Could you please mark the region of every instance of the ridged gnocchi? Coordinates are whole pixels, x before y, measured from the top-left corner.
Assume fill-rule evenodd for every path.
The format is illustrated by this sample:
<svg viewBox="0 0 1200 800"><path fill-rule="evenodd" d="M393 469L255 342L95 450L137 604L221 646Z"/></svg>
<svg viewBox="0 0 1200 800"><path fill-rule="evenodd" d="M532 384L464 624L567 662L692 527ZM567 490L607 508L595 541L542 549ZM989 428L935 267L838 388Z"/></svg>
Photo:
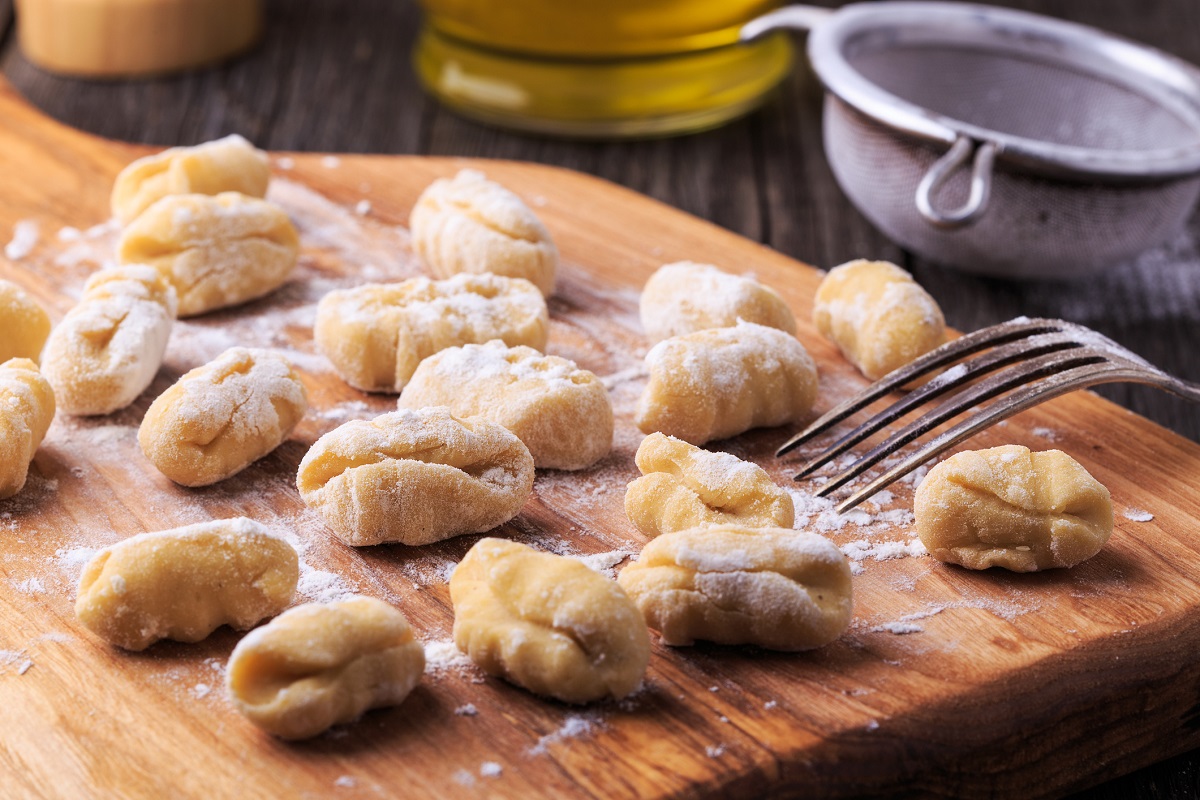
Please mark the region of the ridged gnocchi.
<svg viewBox="0 0 1200 800"><path fill-rule="evenodd" d="M148 264L158 269L177 291L179 317L189 317L248 302L274 291L286 281L296 266L299 248L299 235L284 211L272 203L231 191L215 195L196 194L168 195L149 207L123 231L117 246L118 262Z"/></svg>
<svg viewBox="0 0 1200 800"><path fill-rule="evenodd" d="M499 676L530 691L570 703L585 703L607 697L619 699L634 692L642 681L649 659L649 639L646 626L634 605L617 584L573 559L537 551L519 543L486 537L475 544L454 571L449 585L455 613L453 634L456 645L488 674Z"/></svg>
<svg viewBox="0 0 1200 800"><path fill-rule="evenodd" d="M112 214L123 224L128 224L153 203L168 195L195 194L215 195L224 192L235 192L254 197L264 197L269 183L270 169L266 153L256 148L241 136L234 134L221 139L190 147L178 147L136 160L124 168L116 179L111 198Z"/></svg>
<svg viewBox="0 0 1200 800"><path fill-rule="evenodd" d="M399 705L419 682L425 667L424 650L403 613L384 602L370 597L355 597L326 604L310 603L291 609L245 636L234 649L226 668L226 686L233 704L257 726L280 738L291 740L310 738L336 724L353 721L369 709Z"/></svg>
<svg viewBox="0 0 1200 800"><path fill-rule="evenodd" d="M1034 452L1023 446L1009 445L989 449L959 452L932 468L920 485L913 500L917 534L929 552L937 559L972 569L1002 567L1017 573L1073 566L1097 554L1112 534L1114 523L1110 492L1069 455L1057 450Z"/></svg>
<svg viewBox="0 0 1200 800"><path fill-rule="evenodd" d="M110 644L137 652L164 638L188 643L202 640L223 624L246 630L262 619L279 613L290 603L298 584L299 564L296 549L258 523L243 517L209 522L134 536L98 552L85 566L79 582L75 614L86 628Z"/></svg>
<svg viewBox="0 0 1200 800"><path fill-rule="evenodd" d="M412 211L410 221L413 246L437 276L444 278L461 273L488 273L529 280L547 297L554 291L559 254L546 227L518 196L474 170L462 170L452 179L438 179L421 194Z"/></svg>
<svg viewBox="0 0 1200 800"><path fill-rule="evenodd" d="M16 357L39 362L44 344L51 330L51 320L46 311L24 290L16 284L6 280L0 280L0 364Z"/></svg>
<svg viewBox="0 0 1200 800"><path fill-rule="evenodd" d="M457 276L443 281L416 278L393 284L370 284L350 289L330 292L319 302L314 334L318 347L348 384L363 391L401 392L421 361L444 348L499 339L511 346L524 345L540 350L545 347L549 323L545 300L534 285L523 279L486 274Z"/></svg>
<svg viewBox="0 0 1200 800"><path fill-rule="evenodd" d="M53 388L59 409L72 415L98 415L110 413L128 406L148 387L159 369L176 315L177 303L174 289L154 268L143 265L125 265L96 272L87 279L81 300L51 333L43 354L43 372Z"/></svg>
<svg viewBox="0 0 1200 800"><path fill-rule="evenodd" d="M660 342L645 356L651 377L637 405L635 421L642 433L661 432L695 445L736 435L752 428L775 426L802 421L812 408L817 392L817 367L803 346L792 336L780 330L742 321L738 326L700 331Z"/></svg>
<svg viewBox="0 0 1200 800"><path fill-rule="evenodd" d="M527 448L508 429L480 417L455 418L446 407L391 412L369 421L354 420L320 437L299 465L297 485L304 502L319 512L336 535L346 544L357 546L396 542L408 545L423 545L463 534L484 532L507 522L519 512L532 490L535 466Z"/></svg>
<svg viewBox="0 0 1200 800"><path fill-rule="evenodd" d="M139 428L138 441L143 453L165 476L184 486L205 486L232 476L280 446L302 418L307 408L306 388L287 359L270 351L237 347L229 349L212 362L187 372L151 404Z"/></svg>
<svg viewBox="0 0 1200 800"><path fill-rule="evenodd" d="M527 346L510 347L497 339L484 344L473 344L444 349L422 361L401 393L397 406L413 409L429 406L448 406L456 416L481 415L510 429L528 448L537 467L570 470L587 468L602 458L610 451L614 427L612 404L603 383L592 373L563 358L544 355Z"/></svg>
<svg viewBox="0 0 1200 800"><path fill-rule="evenodd" d="M29 359L15 358L0 364L0 500L16 495L25 485L29 467L53 419L55 412L55 398L50 384L39 372L36 364Z"/></svg>
<svg viewBox="0 0 1200 800"><path fill-rule="evenodd" d="M812 649L833 642L848 626L853 612L850 564L836 545L818 534L782 528L755 528L736 525L714 525L664 534L648 543L637 560L622 571L617 580L644 615L649 628L659 631L666 645L689 645L700 640L730 645L751 644L774 650L793 651Z"/></svg>
<svg viewBox="0 0 1200 800"><path fill-rule="evenodd" d="M640 532L650 537L704 525L729 523L750 527L770 527L791 528L794 522L794 505L790 495L776 484L762 468L723 452L710 452L660 433L652 433L643 440L636 453L635 463L644 476L628 484L624 502L626 514Z"/></svg>
<svg viewBox="0 0 1200 800"><path fill-rule="evenodd" d="M936 302L907 272L888 262L856 260L830 270L817 289L814 305L814 322L821 333L837 345L845 357L870 379L878 379L942 344L946 338L944 318Z"/></svg>
<svg viewBox="0 0 1200 800"><path fill-rule="evenodd" d="M685 261L663 265L647 280L640 297L640 318L647 337L652 343L706 329L735 326L740 320L778 329L794 335L797 329L794 316L778 293L750 277L733 275L711 265Z"/></svg>

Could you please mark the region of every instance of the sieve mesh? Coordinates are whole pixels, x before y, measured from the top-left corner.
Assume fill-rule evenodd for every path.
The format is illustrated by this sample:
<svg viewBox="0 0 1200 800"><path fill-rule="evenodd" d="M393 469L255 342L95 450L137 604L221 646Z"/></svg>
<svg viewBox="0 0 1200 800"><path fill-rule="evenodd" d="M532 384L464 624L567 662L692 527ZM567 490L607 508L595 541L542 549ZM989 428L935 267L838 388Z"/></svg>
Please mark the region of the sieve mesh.
<svg viewBox="0 0 1200 800"><path fill-rule="evenodd" d="M946 149L904 135L857 112L834 95L827 94L824 120L827 157L837 180L852 201L884 233L908 249L930 259L971 272L1019 278L1076 277L1131 257L1174 235L1185 222L1200 193L1200 178L1192 177L1133 184L1085 183L1031 175L998 162L993 178L991 199L985 215L969 227L957 230L936 229L919 214L913 199L920 180ZM938 195L939 206L954 207L964 202L969 192L969 171L959 170Z"/></svg>
<svg viewBox="0 0 1200 800"><path fill-rule="evenodd" d="M1107 150L1142 151L1193 145L1197 138L1196 120L1187 120L1142 91L1085 69L1014 50L993 50L939 43L869 46L861 42L849 44L844 52L848 63L868 80L901 99L959 121L998 132L1056 144Z"/></svg>

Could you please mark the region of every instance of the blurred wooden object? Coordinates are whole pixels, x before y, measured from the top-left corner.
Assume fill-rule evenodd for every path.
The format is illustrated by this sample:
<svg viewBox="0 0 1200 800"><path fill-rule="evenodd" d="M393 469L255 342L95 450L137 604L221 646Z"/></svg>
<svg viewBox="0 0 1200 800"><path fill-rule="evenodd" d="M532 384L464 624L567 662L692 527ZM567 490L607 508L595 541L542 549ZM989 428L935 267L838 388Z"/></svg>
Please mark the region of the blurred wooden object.
<svg viewBox="0 0 1200 800"><path fill-rule="evenodd" d="M258 40L263 28L262 0L17 0L20 43L28 59L48 71L76 76L99 78L168 73L220 62L246 50Z"/></svg>

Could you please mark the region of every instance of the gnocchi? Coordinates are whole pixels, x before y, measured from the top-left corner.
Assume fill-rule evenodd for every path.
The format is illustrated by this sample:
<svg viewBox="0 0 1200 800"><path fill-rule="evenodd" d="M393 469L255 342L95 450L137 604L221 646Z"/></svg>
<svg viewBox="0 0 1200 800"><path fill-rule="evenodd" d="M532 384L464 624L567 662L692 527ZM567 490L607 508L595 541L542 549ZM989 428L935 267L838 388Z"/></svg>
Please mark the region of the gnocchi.
<svg viewBox="0 0 1200 800"><path fill-rule="evenodd" d="M816 533L780 528L758 528L723 523L667 533L647 543L638 560L621 571L618 581L642 612L649 627L660 632L664 644L689 645L700 639L726 645L751 644L774 650L795 651L817 648L836 640L848 626L853 612L850 563L836 545Z"/></svg>
<svg viewBox="0 0 1200 800"><path fill-rule="evenodd" d="M831 269L822 281L815 296L814 321L819 331L837 345L845 357L870 379L878 379L942 344L946 338L944 317L936 302L907 272L888 262L856 260Z"/></svg>
<svg viewBox="0 0 1200 800"><path fill-rule="evenodd" d="M196 194L214 195L224 192L236 192L258 198L265 196L270 176L270 171L267 155L237 134L195 146L174 148L136 160L124 168L116 179L111 198L112 214L123 224L128 224L155 202L169 195Z"/></svg>
<svg viewBox="0 0 1200 800"><path fill-rule="evenodd" d="M308 406L305 387L287 359L266 350L235 347L228 350L211 363L189 371L152 403L139 427L138 440L143 453L167 477L183 486L205 486L232 476L277 448L302 418Z"/></svg>
<svg viewBox="0 0 1200 800"><path fill-rule="evenodd" d="M777 292L751 278L729 274L711 265L692 262L677 262L660 267L645 284L640 299L640 318L646 335L652 343L706 329L735 326L740 320L778 329L794 335L796 331L796 321L791 311Z"/></svg>
<svg viewBox="0 0 1200 800"><path fill-rule="evenodd" d="M446 407L394 411L369 421L353 420L320 437L299 465L297 485L304 502L319 512L342 542L355 546L397 542L408 545L423 545L463 534L485 532L508 521L518 513L533 489L534 465L528 450L516 436L498 424L479 417L456 418Z"/></svg>
<svg viewBox="0 0 1200 800"><path fill-rule="evenodd" d="M653 433L644 439L636 452L635 461L643 476L628 485L624 503L627 516L641 533L653 537L661 534L705 525L728 523L752 527L770 527L791 528L794 522L794 505L790 495L776 484L761 467L721 452L709 452L661 433Z"/></svg>
<svg viewBox="0 0 1200 800"><path fill-rule="evenodd" d="M177 310L174 288L153 268L143 265L125 265L96 272L87 279L81 300L51 333L43 355L43 372L53 388L58 406L66 413L76 415L102 415L124 408L133 402L149 385L160 367Z"/></svg>
<svg viewBox="0 0 1200 800"><path fill-rule="evenodd" d="M695 445L735 435L753 428L775 426L802 421L811 409L817 393L817 367L803 346L786 332L752 323L740 322L734 327L700 331L659 342L646 356L650 377L637 405L635 421L642 433L661 432Z"/></svg>
<svg viewBox="0 0 1200 800"><path fill-rule="evenodd" d="M634 692L642 681L649 659L649 636L641 614L617 584L573 559L541 552L514 542L486 537L475 544L454 571L449 585L455 614L453 634L456 645L488 674L499 676L530 691L570 703L585 703L607 697L619 699Z"/></svg>
<svg viewBox="0 0 1200 800"><path fill-rule="evenodd" d="M523 279L484 274L458 276L439 282L420 277L393 284L371 284L327 294L318 305L314 335L318 346L347 383L363 391L401 392L421 361L444 348L499 339L511 346L525 345L540 350L545 347L549 322L546 304L537 288Z"/></svg>
<svg viewBox="0 0 1200 800"><path fill-rule="evenodd" d="M44 345L51 329L51 320L46 311L26 292L18 285L6 280L0 280L0 364L16 357L38 362Z"/></svg>
<svg viewBox="0 0 1200 800"><path fill-rule="evenodd" d="M76 616L87 629L111 644L136 652L163 638L184 642L198 642L226 623L236 629L248 629L262 619L279 613L289 604L295 592L299 575L298 555L293 547L258 523L243 517L209 522L134 536L98 552L85 566L79 584L75 608Z"/></svg>
<svg viewBox="0 0 1200 800"><path fill-rule="evenodd" d="M569 470L585 469L604 457L610 451L614 427L613 408L605 387L592 372L578 368L574 362L555 356L546 356L527 346L509 347L497 339L484 344L473 344L444 349L422 361L401 393L398 407L414 409L426 406L447 406L458 416L481 415L508 428L528 447L536 467Z"/></svg>
<svg viewBox="0 0 1200 800"><path fill-rule="evenodd" d="M117 255L120 263L145 263L157 268L174 287L179 298L178 316L189 317L255 300L275 290L285 282L296 266L299 248L298 234L285 213L273 203L234 192L224 192L213 196L202 194L169 195L154 203L126 228L118 241Z"/></svg>
<svg viewBox="0 0 1200 800"><path fill-rule="evenodd" d="M401 704L420 680L425 667L424 650L403 613L388 604L370 597L355 597L326 604L311 603L293 608L244 637L234 649L226 669L226 689L235 706L255 724L279 738L291 740L310 738L336 724L350 722L369 709Z"/></svg>
<svg viewBox="0 0 1200 800"><path fill-rule="evenodd" d="M998 566L1018 573L1073 566L1097 554L1112 534L1114 523L1110 493L1076 461L1059 450L1034 452L1020 445L1008 445L989 449L960 452L932 468L920 485L913 500L917 534L931 555L940 560L977 570Z"/></svg>
<svg viewBox="0 0 1200 800"><path fill-rule="evenodd" d="M452 179L438 179L419 196L411 214L410 225L414 247L436 275L443 278L462 273L488 273L529 280L547 297L554 291L559 254L546 227L518 196L474 170L462 170Z"/></svg>
<svg viewBox="0 0 1200 800"><path fill-rule="evenodd" d="M50 384L39 372L36 364L29 359L15 358L0 364L0 500L17 494L25 485L30 465L53 419L55 412L55 398Z"/></svg>

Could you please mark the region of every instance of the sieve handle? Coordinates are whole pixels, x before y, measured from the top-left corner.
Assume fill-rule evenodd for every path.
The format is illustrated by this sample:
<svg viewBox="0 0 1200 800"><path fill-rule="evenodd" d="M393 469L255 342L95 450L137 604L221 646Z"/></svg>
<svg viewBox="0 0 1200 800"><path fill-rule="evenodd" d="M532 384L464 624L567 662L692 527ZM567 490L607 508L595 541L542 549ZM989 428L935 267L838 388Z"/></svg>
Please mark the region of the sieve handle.
<svg viewBox="0 0 1200 800"><path fill-rule="evenodd" d="M986 212L990 197L994 160L997 147L994 142L985 142L979 145L968 136L959 136L951 147L930 169L923 177L916 190L916 203L919 213L931 224L943 229L957 229L974 223ZM934 207L933 196L970 159L974 154L969 196L965 203L957 209L941 211Z"/></svg>
<svg viewBox="0 0 1200 800"><path fill-rule="evenodd" d="M821 7L801 5L788 5L758 17L745 24L740 31L739 38L742 43L749 43L771 32L781 29L812 30L834 15L835 10Z"/></svg>

